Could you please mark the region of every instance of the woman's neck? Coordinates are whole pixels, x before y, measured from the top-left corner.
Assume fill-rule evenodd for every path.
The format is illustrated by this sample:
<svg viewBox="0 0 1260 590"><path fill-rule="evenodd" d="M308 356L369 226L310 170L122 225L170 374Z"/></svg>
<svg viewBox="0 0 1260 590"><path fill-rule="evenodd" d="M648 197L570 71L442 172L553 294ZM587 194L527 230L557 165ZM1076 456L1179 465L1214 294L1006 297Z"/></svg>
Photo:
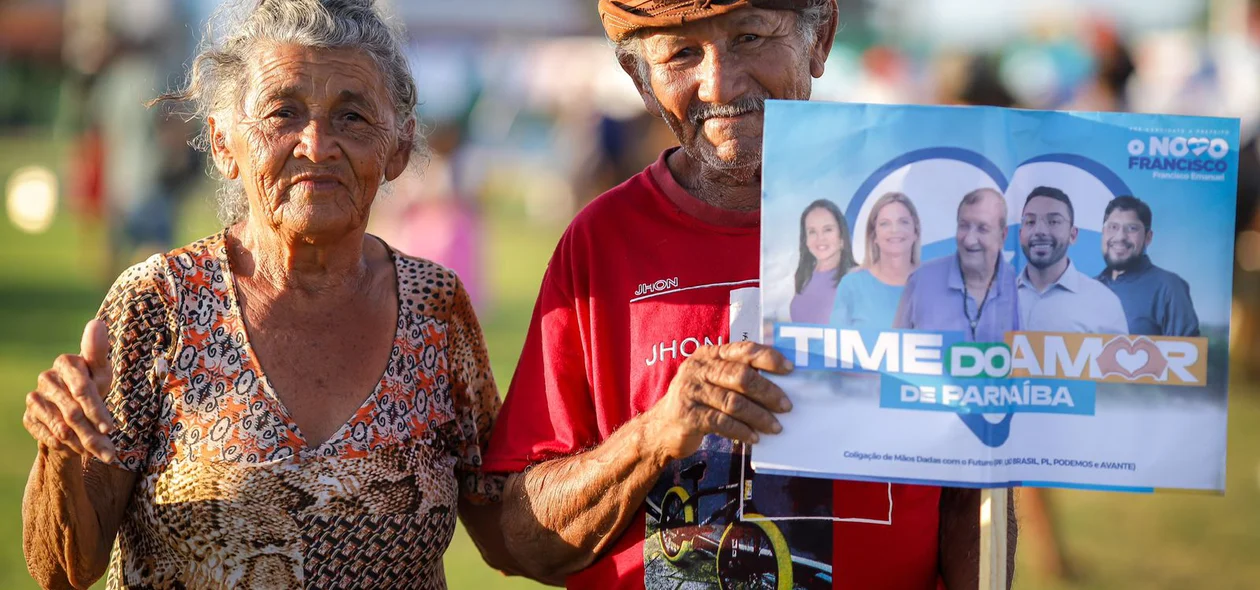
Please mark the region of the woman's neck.
<svg viewBox="0 0 1260 590"><path fill-rule="evenodd" d="M332 239L317 239L267 226L251 218L229 229L229 253L235 275L244 278L256 288L265 286L276 291L293 291L316 295L359 290L369 279L369 266L364 247L364 229L360 228Z"/></svg>
<svg viewBox="0 0 1260 590"><path fill-rule="evenodd" d="M841 256L838 254L823 260L819 260L814 268L814 272L824 272L836 270L840 265L840 260Z"/></svg>
<svg viewBox="0 0 1260 590"><path fill-rule="evenodd" d="M908 254L904 255L891 255L883 254L870 270L872 274L882 282L886 284L900 286L905 284L909 275L915 270Z"/></svg>

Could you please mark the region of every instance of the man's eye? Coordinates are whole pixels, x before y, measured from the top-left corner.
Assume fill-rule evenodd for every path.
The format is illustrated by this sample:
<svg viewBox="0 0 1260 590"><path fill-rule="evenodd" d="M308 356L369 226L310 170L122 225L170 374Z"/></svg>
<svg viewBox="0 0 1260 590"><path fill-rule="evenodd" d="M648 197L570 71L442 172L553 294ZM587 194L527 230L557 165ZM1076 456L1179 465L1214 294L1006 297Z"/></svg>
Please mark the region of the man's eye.
<svg viewBox="0 0 1260 590"><path fill-rule="evenodd" d="M342 115L343 119L348 121L355 122L360 122L365 120L363 116L356 112L347 112Z"/></svg>
<svg viewBox="0 0 1260 590"><path fill-rule="evenodd" d="M674 53L671 59L680 59L692 57L696 54L696 49L689 47L678 50Z"/></svg>
<svg viewBox="0 0 1260 590"><path fill-rule="evenodd" d="M737 37L737 42L743 43L752 42L760 39L760 36L753 34L744 34Z"/></svg>
<svg viewBox="0 0 1260 590"><path fill-rule="evenodd" d="M276 110L272 112L272 117L285 118L291 118L295 116L295 113L293 109L286 107L276 109Z"/></svg>

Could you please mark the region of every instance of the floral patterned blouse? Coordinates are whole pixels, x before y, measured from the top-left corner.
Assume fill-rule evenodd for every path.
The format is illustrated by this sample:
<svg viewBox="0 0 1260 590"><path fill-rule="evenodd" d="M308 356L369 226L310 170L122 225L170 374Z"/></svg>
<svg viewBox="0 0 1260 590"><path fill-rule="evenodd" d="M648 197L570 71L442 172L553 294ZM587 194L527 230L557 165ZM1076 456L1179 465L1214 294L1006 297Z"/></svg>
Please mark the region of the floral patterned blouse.
<svg viewBox="0 0 1260 590"><path fill-rule="evenodd" d="M357 412L323 444L309 448L276 395L250 345L228 262L225 231L178 250L155 256L123 273L110 291L98 316L109 325L114 382L106 400L119 426L112 437L119 453L115 465L139 474L111 559L107 587L272 588L398 587L445 588L442 556L454 533L458 501L498 502L503 479L480 474L481 457L499 402L480 329L465 291L453 273L431 262L393 253L399 296L397 328L387 370Z"/></svg>

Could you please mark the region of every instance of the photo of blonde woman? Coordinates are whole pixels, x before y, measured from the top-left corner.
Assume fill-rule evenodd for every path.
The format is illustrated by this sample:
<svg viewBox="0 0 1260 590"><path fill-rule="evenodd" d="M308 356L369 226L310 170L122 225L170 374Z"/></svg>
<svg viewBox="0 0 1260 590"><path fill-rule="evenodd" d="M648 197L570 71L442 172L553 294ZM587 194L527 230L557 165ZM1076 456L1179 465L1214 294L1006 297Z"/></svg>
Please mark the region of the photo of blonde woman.
<svg viewBox="0 0 1260 590"><path fill-rule="evenodd" d="M920 265L921 251L921 228L919 216L913 202L902 192L889 192L880 197L873 205L867 218L865 237L865 256L861 267L844 278L837 291L830 320L831 325L846 328L888 329L892 326L900 298L908 277Z"/></svg>

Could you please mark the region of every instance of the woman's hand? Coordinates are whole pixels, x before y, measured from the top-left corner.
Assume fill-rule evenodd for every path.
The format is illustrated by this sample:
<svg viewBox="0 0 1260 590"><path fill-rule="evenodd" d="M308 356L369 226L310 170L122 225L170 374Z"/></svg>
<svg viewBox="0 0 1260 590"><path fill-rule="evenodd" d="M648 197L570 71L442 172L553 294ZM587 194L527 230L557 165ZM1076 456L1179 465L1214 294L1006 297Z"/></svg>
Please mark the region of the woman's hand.
<svg viewBox="0 0 1260 590"><path fill-rule="evenodd" d="M88 454L108 464L115 458L115 449L109 435L114 426L112 417L103 401L103 394L109 390L112 377L108 357L108 334L106 325L98 320L92 320L86 325L81 344L81 355L64 354L57 357L52 368L40 374L36 391L27 394L23 425L40 444L50 450L69 451L81 455Z"/></svg>

